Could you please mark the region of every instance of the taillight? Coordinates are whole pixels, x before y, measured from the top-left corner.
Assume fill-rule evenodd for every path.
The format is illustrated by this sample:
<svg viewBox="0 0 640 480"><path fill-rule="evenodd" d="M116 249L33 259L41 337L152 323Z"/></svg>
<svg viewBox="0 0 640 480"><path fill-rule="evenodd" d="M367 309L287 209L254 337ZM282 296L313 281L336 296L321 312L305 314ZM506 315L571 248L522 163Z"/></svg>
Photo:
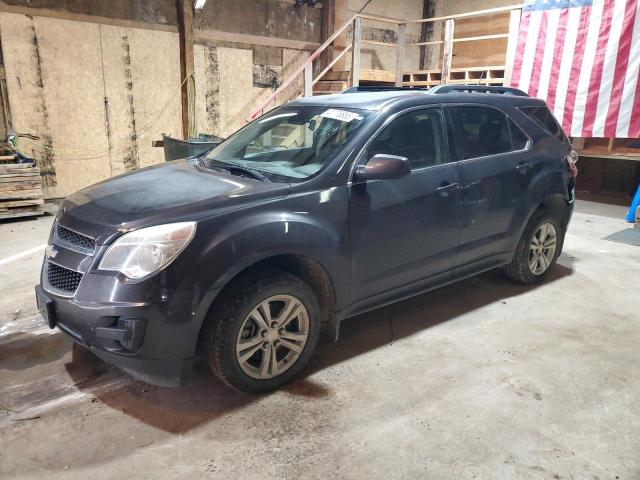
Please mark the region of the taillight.
<svg viewBox="0 0 640 480"><path fill-rule="evenodd" d="M578 156L577 152L575 150L571 150L567 156L565 158L569 171L572 177L573 178L577 177L578 172L577 165L576 165L579 157Z"/></svg>

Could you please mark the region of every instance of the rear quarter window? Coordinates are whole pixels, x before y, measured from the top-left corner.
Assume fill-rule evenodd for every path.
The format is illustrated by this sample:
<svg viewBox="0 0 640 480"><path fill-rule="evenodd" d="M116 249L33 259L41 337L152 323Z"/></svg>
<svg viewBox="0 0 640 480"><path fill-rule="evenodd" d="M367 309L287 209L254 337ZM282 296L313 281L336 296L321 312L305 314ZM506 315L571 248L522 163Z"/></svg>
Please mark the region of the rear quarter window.
<svg viewBox="0 0 640 480"><path fill-rule="evenodd" d="M564 140L565 136L563 131L553 115L546 106L525 106L517 108L526 115L548 133L559 140Z"/></svg>

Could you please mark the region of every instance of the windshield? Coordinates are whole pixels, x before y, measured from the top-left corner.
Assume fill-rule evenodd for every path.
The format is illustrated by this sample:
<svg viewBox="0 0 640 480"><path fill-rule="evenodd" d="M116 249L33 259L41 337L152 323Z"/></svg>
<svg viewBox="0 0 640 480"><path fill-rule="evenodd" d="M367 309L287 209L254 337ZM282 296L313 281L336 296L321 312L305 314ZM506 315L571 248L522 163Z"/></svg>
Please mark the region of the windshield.
<svg viewBox="0 0 640 480"><path fill-rule="evenodd" d="M239 166L262 173L271 180L278 181L280 176L285 181L308 178L318 172L331 162L369 118L371 113L363 110L336 108L330 108L326 106L285 106L276 109L246 126L211 151L206 157L205 164L210 167Z"/></svg>

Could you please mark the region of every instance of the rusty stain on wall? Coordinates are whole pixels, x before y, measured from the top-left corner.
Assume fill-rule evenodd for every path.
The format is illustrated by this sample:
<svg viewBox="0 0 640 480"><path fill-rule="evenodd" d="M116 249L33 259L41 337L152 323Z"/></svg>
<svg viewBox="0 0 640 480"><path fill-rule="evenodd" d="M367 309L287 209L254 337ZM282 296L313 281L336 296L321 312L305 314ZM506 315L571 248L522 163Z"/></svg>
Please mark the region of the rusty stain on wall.
<svg viewBox="0 0 640 480"><path fill-rule="evenodd" d="M131 60L129 39L127 35L122 35L122 41L123 57L125 84L125 88L127 95L128 108L127 112L129 119L129 143L125 149L124 158L124 166L126 171L136 170L139 166L138 134L136 128L136 118L135 105L133 91L133 83L131 65Z"/></svg>
<svg viewBox="0 0 640 480"><path fill-rule="evenodd" d="M39 109L42 116L42 135L41 133L43 147L41 156L39 162L43 185L49 187L57 185L53 145L49 120L49 115L44 92L44 79L39 44L34 22L33 17L27 16L31 21L33 53L32 57L35 65L36 77L36 93L38 97Z"/></svg>
<svg viewBox="0 0 640 480"><path fill-rule="evenodd" d="M253 64L253 86L260 88L268 88L275 90L279 87L282 82L282 66L277 66L258 64Z"/></svg>
<svg viewBox="0 0 640 480"><path fill-rule="evenodd" d="M207 86L206 93L205 105L207 125L207 132L215 134L219 133L220 121L220 116L219 93L220 85L219 70L217 50L215 46L208 45L205 47L206 55L206 82Z"/></svg>
<svg viewBox="0 0 640 480"><path fill-rule="evenodd" d="M362 29L362 39L366 40L377 41L387 43L397 43L397 36L396 32L392 29L388 29L371 27L366 27Z"/></svg>

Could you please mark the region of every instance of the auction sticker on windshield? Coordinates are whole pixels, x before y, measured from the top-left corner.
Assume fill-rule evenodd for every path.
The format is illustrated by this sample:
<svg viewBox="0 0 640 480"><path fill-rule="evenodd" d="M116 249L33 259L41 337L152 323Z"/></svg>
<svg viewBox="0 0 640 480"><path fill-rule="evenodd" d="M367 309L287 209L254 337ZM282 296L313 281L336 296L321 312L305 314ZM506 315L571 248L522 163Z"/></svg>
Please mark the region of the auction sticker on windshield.
<svg viewBox="0 0 640 480"><path fill-rule="evenodd" d="M328 109L319 116L323 117L328 118L345 122L350 122L353 120L359 120L363 117L361 115L350 111L335 109Z"/></svg>

